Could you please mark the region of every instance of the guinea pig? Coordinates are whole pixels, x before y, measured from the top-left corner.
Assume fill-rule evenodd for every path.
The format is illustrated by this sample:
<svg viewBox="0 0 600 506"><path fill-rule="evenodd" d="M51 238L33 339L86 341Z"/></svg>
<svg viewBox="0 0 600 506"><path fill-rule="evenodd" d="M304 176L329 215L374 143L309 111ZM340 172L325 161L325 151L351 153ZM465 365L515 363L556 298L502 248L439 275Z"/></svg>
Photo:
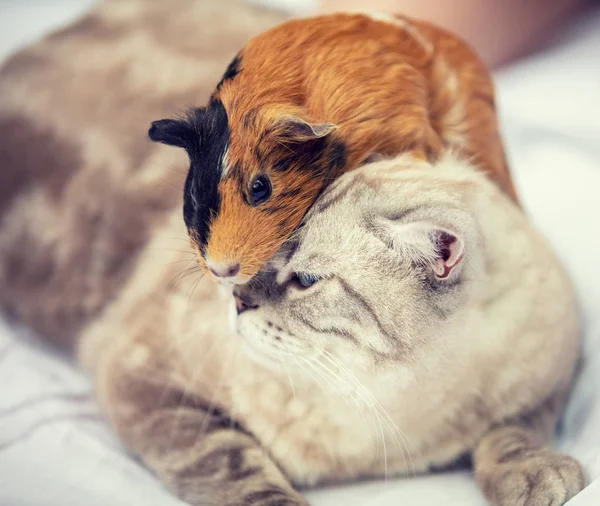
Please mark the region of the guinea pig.
<svg viewBox="0 0 600 506"><path fill-rule="evenodd" d="M149 132L151 140L186 149L191 163L184 190L184 219L193 246L204 269L224 284L243 284L252 278L293 233L322 190L341 174L357 167L374 156L391 156L408 151L417 159L437 160L446 149L461 154L490 176L510 196L517 200L497 126L493 85L489 71L468 45L455 36L428 23L399 16L360 14L335 14L286 22L255 37L234 57L206 106L191 110L184 119L165 119L153 122Z"/></svg>

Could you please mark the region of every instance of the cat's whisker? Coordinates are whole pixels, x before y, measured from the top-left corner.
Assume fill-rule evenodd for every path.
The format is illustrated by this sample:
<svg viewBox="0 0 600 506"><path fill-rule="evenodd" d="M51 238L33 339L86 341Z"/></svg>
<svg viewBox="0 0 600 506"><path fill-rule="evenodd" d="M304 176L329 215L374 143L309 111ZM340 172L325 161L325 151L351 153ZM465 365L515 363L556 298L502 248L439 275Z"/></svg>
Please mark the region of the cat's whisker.
<svg viewBox="0 0 600 506"><path fill-rule="evenodd" d="M296 399L296 392L294 384L287 364L285 360L283 359L279 359L280 362L285 370L286 373L289 381L293 396L294 399Z"/></svg>
<svg viewBox="0 0 600 506"><path fill-rule="evenodd" d="M309 360L308 360L303 357L299 356L295 358L297 358L299 366L302 367L304 363L304 365L308 366L313 372L320 373L320 377L326 381L329 379L323 376L323 373L318 371ZM308 369L304 369L308 374L311 379L320 387L325 394L329 396L330 393L316 377ZM299 361L302 360L302 362Z"/></svg>
<svg viewBox="0 0 600 506"><path fill-rule="evenodd" d="M365 403L374 416L377 422L379 431L378 436L378 444L379 442L379 435L381 439L381 446L383 451L384 465L384 475L386 483L388 478L388 468L387 449L383 427L384 423L376 405L368 394L371 394L366 389L347 368L345 371L354 387L353 392L359 396ZM329 359L331 364L344 371L332 358L332 356L326 357L326 350L322 350L325 352L322 356ZM344 385L343 379L341 377L340 380L341 384ZM322 367L326 368L325 364L319 363ZM336 374L328 368L327 368L331 374ZM389 427L386 426L389 432Z"/></svg>
<svg viewBox="0 0 600 506"><path fill-rule="evenodd" d="M316 359L310 360L303 357L299 357L313 370L321 376L331 384L333 383L333 388L345 385L343 378L341 378L323 364ZM361 421L368 430L369 427L368 420L362 409L362 405L355 400L352 396L349 400L343 397L343 401L347 404L350 409L356 413ZM379 441L377 436L376 443L375 443L378 448ZM315 367L318 366L323 370L321 372ZM330 392L325 391L326 395L330 395ZM335 379L339 381L339 383L334 383ZM349 403L352 399L353 404ZM365 431L370 434L369 430Z"/></svg>
<svg viewBox="0 0 600 506"><path fill-rule="evenodd" d="M349 379L353 386L353 395L352 399L361 414L363 413L362 408L364 404L368 412L372 415L374 420L377 424L379 429L375 434L376 453L381 446L383 452L384 461L386 472L386 482L387 480L387 450L381 417L369 397L365 395L365 388L360 384L349 370L345 371L334 363L333 364L341 372L346 372L348 378L343 378L327 367L322 362L318 361L321 367L329 371L329 374L333 375L338 378L341 386L345 388Z"/></svg>
<svg viewBox="0 0 600 506"><path fill-rule="evenodd" d="M301 370L307 373L310 380L318 385L326 396L331 396L331 390L326 388L315 375L315 374L334 388L341 386L343 383L339 384L335 383L335 377L331 377L331 371L324 367L323 364L314 360L309 360L301 356L296 356L296 361ZM355 399L351 399L355 403L351 403L347 398L341 398L344 402L358 417L367 430L365 432L370 434L368 422L362 409L362 407ZM378 444L378 439L376 442L376 447Z"/></svg>
<svg viewBox="0 0 600 506"><path fill-rule="evenodd" d="M380 411L386 419L388 424L391 425L392 433L396 433L402 440L403 445L410 458L410 451L404 439L403 433L396 425L387 412L376 398L358 379L353 372L338 359L328 351L324 349L324 355L329 360L340 368L346 371L352 381L354 381L361 390ZM411 457L411 467L414 469Z"/></svg>
<svg viewBox="0 0 600 506"><path fill-rule="evenodd" d="M323 349L323 357L327 359L333 364L347 373L350 379L368 398L380 414L384 417L385 425L402 452L403 457L405 461L405 466L409 465L414 476L416 473L410 449L409 449L406 436L395 423L382 405L368 389L361 383L353 372L331 353Z"/></svg>
<svg viewBox="0 0 600 506"><path fill-rule="evenodd" d="M333 382L333 378L329 377L327 373L315 367L318 365L323 366L317 362L309 360L301 356L296 356L296 361L301 371L306 373L311 381L319 386L326 396L331 396L331 391L325 387L315 375L317 375L331 386L336 387L337 385ZM356 406L357 412L355 411L362 423L366 424L359 406L358 405L354 406L346 399L343 400L353 412Z"/></svg>

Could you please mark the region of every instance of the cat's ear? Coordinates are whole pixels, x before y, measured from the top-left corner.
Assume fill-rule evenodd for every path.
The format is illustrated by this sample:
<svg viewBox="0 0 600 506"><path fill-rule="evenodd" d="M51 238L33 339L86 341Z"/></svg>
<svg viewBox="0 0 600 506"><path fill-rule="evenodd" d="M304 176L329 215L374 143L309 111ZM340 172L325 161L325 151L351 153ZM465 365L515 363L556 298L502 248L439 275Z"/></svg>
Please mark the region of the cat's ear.
<svg viewBox="0 0 600 506"><path fill-rule="evenodd" d="M337 125L329 123L310 123L294 115L283 115L276 120L273 129L280 141L292 143L301 143L326 137L337 129Z"/></svg>
<svg viewBox="0 0 600 506"><path fill-rule="evenodd" d="M389 243L393 248L398 250L413 262L430 268L435 277L440 280L447 280L455 278L462 266L465 255L464 239L458 231L425 222L404 223L398 222L387 222L387 234Z"/></svg>

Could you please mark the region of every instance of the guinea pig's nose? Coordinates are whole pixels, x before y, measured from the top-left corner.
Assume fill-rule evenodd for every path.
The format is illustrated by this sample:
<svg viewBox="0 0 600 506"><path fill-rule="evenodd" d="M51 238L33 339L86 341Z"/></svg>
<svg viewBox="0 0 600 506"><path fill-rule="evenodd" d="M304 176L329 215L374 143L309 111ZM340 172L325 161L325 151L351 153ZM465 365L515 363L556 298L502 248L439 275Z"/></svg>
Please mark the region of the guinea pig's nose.
<svg viewBox="0 0 600 506"><path fill-rule="evenodd" d="M215 264L209 266L209 270L215 277L222 278L230 278L235 276L240 272L240 266L239 262L234 264L219 264L215 265Z"/></svg>
<svg viewBox="0 0 600 506"><path fill-rule="evenodd" d="M239 315L244 312L250 309L254 309L258 308L258 305L252 304L248 297L244 295L238 291L234 291L233 294L235 302L237 313Z"/></svg>

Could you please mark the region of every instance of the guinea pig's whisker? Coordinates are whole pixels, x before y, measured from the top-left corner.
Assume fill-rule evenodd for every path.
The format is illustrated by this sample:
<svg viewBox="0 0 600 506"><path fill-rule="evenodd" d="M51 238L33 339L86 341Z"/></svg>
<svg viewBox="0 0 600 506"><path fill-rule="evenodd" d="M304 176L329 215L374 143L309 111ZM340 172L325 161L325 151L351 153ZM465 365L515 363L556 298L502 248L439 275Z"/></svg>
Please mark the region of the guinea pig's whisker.
<svg viewBox="0 0 600 506"><path fill-rule="evenodd" d="M185 269L177 275L175 277L167 286L169 290L173 289L181 280L190 275L202 271L201 267L197 266L192 266L191 268Z"/></svg>
<svg viewBox="0 0 600 506"><path fill-rule="evenodd" d="M190 238L187 236L183 237L175 236L168 236L170 237L165 237L165 239L174 240L178 240L185 241L188 245L190 242Z"/></svg>
<svg viewBox="0 0 600 506"><path fill-rule="evenodd" d="M152 251L161 251L173 253L174 252L185 254L187 254L195 257L196 253L192 251L188 250L187 251L178 249L166 248L159 248L149 247L148 249Z"/></svg>
<svg viewBox="0 0 600 506"><path fill-rule="evenodd" d="M194 293L201 280L203 279L205 274L201 273L199 277L192 283L188 289L188 305L191 300Z"/></svg>
<svg viewBox="0 0 600 506"><path fill-rule="evenodd" d="M186 262L191 263L195 261L195 259L181 259L183 260L171 261L173 262L168 262L168 265L171 265Z"/></svg>

